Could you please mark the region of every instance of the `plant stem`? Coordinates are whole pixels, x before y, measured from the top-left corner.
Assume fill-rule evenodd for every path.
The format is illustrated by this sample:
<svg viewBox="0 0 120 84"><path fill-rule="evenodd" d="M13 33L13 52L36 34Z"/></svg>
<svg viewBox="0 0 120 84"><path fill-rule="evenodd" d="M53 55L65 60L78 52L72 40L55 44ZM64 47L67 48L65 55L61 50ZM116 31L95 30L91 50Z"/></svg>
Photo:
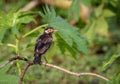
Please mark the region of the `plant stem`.
<svg viewBox="0 0 120 84"><path fill-rule="evenodd" d="M20 40L16 39L16 49L15 47L16 51L16 54L19 55L19 48L18 50L19 42L19 41Z"/></svg>
<svg viewBox="0 0 120 84"><path fill-rule="evenodd" d="M22 36L22 38L24 38L34 32L38 30L43 27L47 27L49 25L47 24L43 25L42 25L34 29Z"/></svg>
<svg viewBox="0 0 120 84"><path fill-rule="evenodd" d="M19 39L16 38L16 48L15 48L16 50L16 54L19 56L20 55L19 50ZM16 60L16 64L18 69L19 76L21 74L21 70L20 65L18 61L19 60Z"/></svg>

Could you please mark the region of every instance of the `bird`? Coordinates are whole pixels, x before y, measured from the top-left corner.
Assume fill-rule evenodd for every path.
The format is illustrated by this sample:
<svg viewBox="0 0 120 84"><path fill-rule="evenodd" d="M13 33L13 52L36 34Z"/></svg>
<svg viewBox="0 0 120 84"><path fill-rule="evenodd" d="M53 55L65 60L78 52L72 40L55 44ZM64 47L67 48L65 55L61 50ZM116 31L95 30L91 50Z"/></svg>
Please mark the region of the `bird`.
<svg viewBox="0 0 120 84"><path fill-rule="evenodd" d="M38 37L35 44L34 53L34 61L33 59L34 64L41 64L42 61L41 60L43 54L45 54L50 47L52 43L53 40L52 33L58 31L52 27L48 27L44 30L43 34ZM46 62L47 60L44 56L45 60Z"/></svg>

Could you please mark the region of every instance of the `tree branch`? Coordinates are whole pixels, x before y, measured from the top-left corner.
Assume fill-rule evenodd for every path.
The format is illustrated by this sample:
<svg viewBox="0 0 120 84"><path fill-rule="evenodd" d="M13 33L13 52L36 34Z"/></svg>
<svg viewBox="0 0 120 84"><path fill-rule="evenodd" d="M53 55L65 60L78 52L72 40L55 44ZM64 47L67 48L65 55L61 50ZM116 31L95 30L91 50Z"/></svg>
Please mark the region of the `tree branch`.
<svg viewBox="0 0 120 84"><path fill-rule="evenodd" d="M23 70L20 76L18 84L22 84L23 79L25 74L27 70L33 63L27 63L27 64Z"/></svg>
<svg viewBox="0 0 120 84"><path fill-rule="evenodd" d="M58 66L46 63L41 63L44 65L57 69L71 75L78 76L78 77L82 76L86 76L86 75L90 76L94 76L102 79L108 81L108 79L107 78L95 73L86 72L82 73L78 73L67 70Z"/></svg>
<svg viewBox="0 0 120 84"><path fill-rule="evenodd" d="M6 66L6 65L10 63L10 61L6 61L4 64L0 65L0 69L1 69Z"/></svg>
<svg viewBox="0 0 120 84"><path fill-rule="evenodd" d="M31 61L23 57L17 56L14 57L9 59L8 58L8 62L7 60L4 64L0 65L0 69L1 69L11 62L17 60L22 60L28 62L29 62Z"/></svg>
<svg viewBox="0 0 120 84"><path fill-rule="evenodd" d="M82 73L78 73L70 71L55 65L47 63L43 63L41 64L52 68L57 69L68 74L80 77L81 76L94 76L102 79L106 81L110 80L109 79L100 75L99 74L86 72ZM31 65L36 65L33 63L34 62L23 57L18 56L14 56L16 57L11 58L3 64L1 66L0 64L0 69L1 69L11 62L17 60L21 60L26 62L27 63L22 72L19 78L19 80L18 84L22 84L23 79L26 72Z"/></svg>

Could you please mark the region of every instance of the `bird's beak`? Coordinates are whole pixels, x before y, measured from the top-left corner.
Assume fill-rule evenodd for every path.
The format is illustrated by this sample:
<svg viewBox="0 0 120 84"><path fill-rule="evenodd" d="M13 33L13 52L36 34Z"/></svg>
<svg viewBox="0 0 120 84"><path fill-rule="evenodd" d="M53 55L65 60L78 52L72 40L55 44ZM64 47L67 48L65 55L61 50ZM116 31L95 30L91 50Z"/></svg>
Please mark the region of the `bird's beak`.
<svg viewBox="0 0 120 84"><path fill-rule="evenodd" d="M57 32L59 30L54 29L53 33L54 32Z"/></svg>

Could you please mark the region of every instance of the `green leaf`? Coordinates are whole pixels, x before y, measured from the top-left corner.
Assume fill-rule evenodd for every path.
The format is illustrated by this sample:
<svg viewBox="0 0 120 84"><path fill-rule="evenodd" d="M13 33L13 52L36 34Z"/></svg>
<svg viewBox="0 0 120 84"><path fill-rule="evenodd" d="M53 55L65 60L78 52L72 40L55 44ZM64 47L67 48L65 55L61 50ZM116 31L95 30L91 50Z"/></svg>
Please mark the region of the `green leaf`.
<svg viewBox="0 0 120 84"><path fill-rule="evenodd" d="M98 34L98 35L102 36L106 36L107 38L108 34L108 24L104 17L99 17L99 18L92 21L91 23L87 24L83 32L84 36L89 40L87 41L91 44L89 45L92 45L96 35Z"/></svg>
<svg viewBox="0 0 120 84"><path fill-rule="evenodd" d="M98 17L102 14L103 10L104 4L101 4L101 5L96 8L95 8L94 12L95 12L96 17Z"/></svg>
<svg viewBox="0 0 120 84"><path fill-rule="evenodd" d="M99 19L97 21L96 26L96 30L97 34L101 35L102 36L106 36L107 38L108 34L108 24L104 17L99 17Z"/></svg>
<svg viewBox="0 0 120 84"><path fill-rule="evenodd" d="M89 0L79 0L86 6L91 6L91 1Z"/></svg>
<svg viewBox="0 0 120 84"><path fill-rule="evenodd" d="M16 10L12 10L8 13L0 12L0 43L2 41L7 30L8 29L13 28L16 24L16 20L18 13L15 13ZM14 30L14 34L15 32L17 30Z"/></svg>
<svg viewBox="0 0 120 84"><path fill-rule="evenodd" d="M117 76L116 74L114 75L113 75L112 79L109 80L107 84L120 84L120 72Z"/></svg>
<svg viewBox="0 0 120 84"><path fill-rule="evenodd" d="M58 33L61 38L67 43L67 45L74 49L76 49L81 52L87 55L88 55L87 45L86 40L82 38L77 27L72 26L66 21L59 16L57 18L56 16L54 8L48 9L48 8L47 6L46 11L44 8L45 13L46 14L44 14L40 12L40 14L44 19L45 17L46 22L50 25L48 26L51 26L58 30L59 32ZM50 10L52 11L49 11Z"/></svg>
<svg viewBox="0 0 120 84"><path fill-rule="evenodd" d="M3 39L6 31L8 29L6 28L0 28L0 41L1 43Z"/></svg>
<svg viewBox="0 0 120 84"><path fill-rule="evenodd" d="M115 16L115 13L108 9L104 9L103 11L103 15L102 13L103 17L111 17Z"/></svg>
<svg viewBox="0 0 120 84"><path fill-rule="evenodd" d="M56 13L55 10L52 7L50 7L50 10L46 4L45 8L43 8L44 10L43 12L40 11L39 13L41 17L43 17L45 22L47 21L48 23L54 22L55 18L56 18ZM45 9L46 8L46 9Z"/></svg>
<svg viewBox="0 0 120 84"><path fill-rule="evenodd" d="M112 56L111 57L107 62L106 60L103 64L103 70L104 70L111 65L112 65L115 60L119 57L120 57L120 54L116 54Z"/></svg>
<svg viewBox="0 0 120 84"><path fill-rule="evenodd" d="M7 30L11 25L11 21L12 22L10 18L11 17L12 19L11 13L5 14L7 13L1 12L0 13L0 41L1 43Z"/></svg>
<svg viewBox="0 0 120 84"><path fill-rule="evenodd" d="M79 20L79 18L80 14L79 16L80 10L80 0L73 0L71 5L68 11L68 18L73 19L77 21Z"/></svg>
<svg viewBox="0 0 120 84"><path fill-rule="evenodd" d="M82 38L78 31L79 31L78 28L74 27L70 25L69 26L69 22L68 24L65 20L58 16L57 18L56 16L56 21L52 23L49 24L49 25L54 27L55 28L59 31L58 33L62 38L62 40L63 38L65 42L70 46L74 48L74 47L79 51L87 55L88 55L87 44L85 40L85 39ZM73 44L74 42L75 44L76 45Z"/></svg>
<svg viewBox="0 0 120 84"><path fill-rule="evenodd" d="M36 31L38 31L40 28L48 26L48 24L43 25L39 26L28 32L24 35L21 37L24 38L28 36Z"/></svg>
<svg viewBox="0 0 120 84"><path fill-rule="evenodd" d="M11 29L13 34L15 35L19 34L19 32L17 28L15 27L14 27Z"/></svg>
<svg viewBox="0 0 120 84"><path fill-rule="evenodd" d="M10 65L7 65L1 69L0 70L0 74L5 74L8 69L9 69ZM5 62L1 62L0 65L1 65Z"/></svg>
<svg viewBox="0 0 120 84"><path fill-rule="evenodd" d="M84 31L83 30L83 35L87 38L90 45L92 45L94 39L96 32L95 34L96 26L95 28L96 24L96 20L92 21L91 23L87 24Z"/></svg>
<svg viewBox="0 0 120 84"><path fill-rule="evenodd" d="M17 84L19 79L18 78L17 76L12 75L2 74L2 76L0 76L0 84Z"/></svg>
<svg viewBox="0 0 120 84"><path fill-rule="evenodd" d="M70 54L71 54L74 59L76 59L76 51L63 40L65 39L61 39L63 38L58 34L56 34L57 39L58 41L58 45L62 53L65 54L65 51L68 50ZM65 45L63 46L60 45Z"/></svg>
<svg viewBox="0 0 120 84"><path fill-rule="evenodd" d="M19 23L24 23L24 24L34 21L33 17L27 15L27 16L22 17L18 19L19 21Z"/></svg>

